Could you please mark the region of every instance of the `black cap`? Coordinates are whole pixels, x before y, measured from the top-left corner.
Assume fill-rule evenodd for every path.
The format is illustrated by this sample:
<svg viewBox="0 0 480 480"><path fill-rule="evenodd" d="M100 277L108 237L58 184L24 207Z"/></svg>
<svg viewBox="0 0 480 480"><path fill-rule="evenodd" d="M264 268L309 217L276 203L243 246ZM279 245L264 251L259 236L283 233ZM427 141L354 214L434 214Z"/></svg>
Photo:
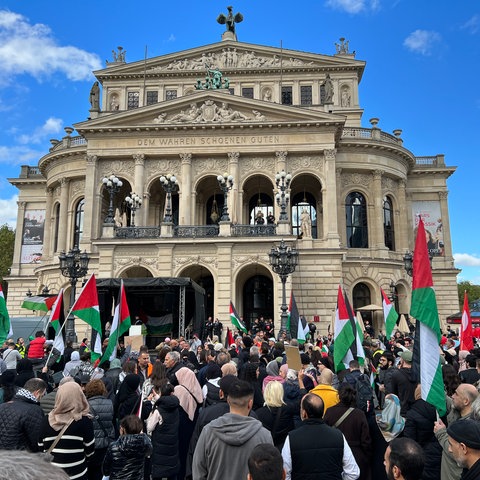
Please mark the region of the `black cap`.
<svg viewBox="0 0 480 480"><path fill-rule="evenodd" d="M469 448L476 450L480 450L480 422L470 419L460 419L450 425L447 430L448 435L458 442L465 444Z"/></svg>

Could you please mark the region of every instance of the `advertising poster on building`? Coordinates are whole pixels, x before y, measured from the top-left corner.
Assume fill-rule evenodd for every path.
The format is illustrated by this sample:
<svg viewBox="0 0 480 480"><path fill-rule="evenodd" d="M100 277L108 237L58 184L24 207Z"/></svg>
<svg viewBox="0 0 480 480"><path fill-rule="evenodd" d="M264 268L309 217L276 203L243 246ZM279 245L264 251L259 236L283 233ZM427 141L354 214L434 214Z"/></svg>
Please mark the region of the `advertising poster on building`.
<svg viewBox="0 0 480 480"><path fill-rule="evenodd" d="M436 201L416 201L418 202L413 202L414 237L415 239L420 215L424 223L428 250L431 256L445 256L445 249L443 233L443 224L441 216L440 202Z"/></svg>
<svg viewBox="0 0 480 480"><path fill-rule="evenodd" d="M44 230L45 210L26 210L24 219L22 237L21 262L23 264L40 263L43 250Z"/></svg>

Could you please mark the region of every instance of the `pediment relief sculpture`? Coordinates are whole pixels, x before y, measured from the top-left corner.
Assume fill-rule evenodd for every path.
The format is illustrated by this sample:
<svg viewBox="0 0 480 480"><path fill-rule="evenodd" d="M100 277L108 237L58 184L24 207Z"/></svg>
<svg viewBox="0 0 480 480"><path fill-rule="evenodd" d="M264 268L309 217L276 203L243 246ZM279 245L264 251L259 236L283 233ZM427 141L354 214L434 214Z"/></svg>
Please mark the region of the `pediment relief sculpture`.
<svg viewBox="0 0 480 480"><path fill-rule="evenodd" d="M281 59L279 55L274 54L270 56L264 55L258 55L254 50L241 50L231 47L223 49L219 52L202 53L201 56L174 60L164 66L153 67L148 71L153 72L159 72L165 70L205 70L211 68L217 68L221 69L230 68L273 68L303 66L314 65L312 61L308 62L295 57L289 57Z"/></svg>
<svg viewBox="0 0 480 480"><path fill-rule="evenodd" d="M223 102L219 105L212 100L206 100L200 107L195 103L191 103L189 110L183 110L178 113L170 115L164 112L153 119L153 123L157 124L170 123L168 124L183 123L213 123L236 122L243 122L247 121L254 122L261 122L266 120L265 115L257 110L252 110L252 115L248 116L240 111L232 109L227 102Z"/></svg>

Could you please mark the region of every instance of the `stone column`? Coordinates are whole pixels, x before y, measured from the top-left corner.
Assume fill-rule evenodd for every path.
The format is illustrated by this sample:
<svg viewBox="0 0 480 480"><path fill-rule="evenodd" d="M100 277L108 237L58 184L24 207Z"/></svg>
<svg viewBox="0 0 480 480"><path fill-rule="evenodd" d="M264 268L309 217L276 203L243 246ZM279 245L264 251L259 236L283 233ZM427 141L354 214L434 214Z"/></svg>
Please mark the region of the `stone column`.
<svg viewBox="0 0 480 480"><path fill-rule="evenodd" d="M181 182L179 194L180 195L179 202L179 225L192 225L192 220L191 216L192 208L191 202L192 196L191 192L192 190L192 153L180 153L181 167Z"/></svg>
<svg viewBox="0 0 480 480"><path fill-rule="evenodd" d="M143 203L144 182L145 162L145 155L142 153L138 154L133 154L133 158L135 163L134 170L134 183L133 190L142 200L142 205L140 209L140 213L139 215L137 209L136 221L136 225L139 226L146 225L145 217L145 213L146 209Z"/></svg>
<svg viewBox="0 0 480 480"><path fill-rule="evenodd" d="M239 184L240 180L239 165L239 160L240 152L228 152L228 157L229 161L228 166L228 173L233 176L233 180L234 182L232 190L229 193L229 199L228 204L231 223L239 223L238 221L239 217L241 220L241 215L239 215L239 200Z"/></svg>
<svg viewBox="0 0 480 480"><path fill-rule="evenodd" d="M16 233L14 243L14 255L11 268L11 276L20 274L21 255L23 234L23 229L25 214L27 203L23 201L18 201L17 204L18 208L17 217Z"/></svg>
<svg viewBox="0 0 480 480"><path fill-rule="evenodd" d="M45 191L46 196L45 217L44 230L43 251L42 255L43 259L51 258L52 254L51 236L52 232L52 224L53 214L52 210L53 194L53 188L47 187Z"/></svg>
<svg viewBox="0 0 480 480"><path fill-rule="evenodd" d="M81 243L84 248L90 249L91 241L92 238L98 238L99 233L98 229L100 216L99 209L99 195L97 181L97 163L98 157L95 155L91 155L87 154L85 157L86 162L85 187L84 221L82 239Z"/></svg>
<svg viewBox="0 0 480 480"><path fill-rule="evenodd" d="M382 183L382 176L385 171L379 170L375 170L372 172L373 180L373 214L370 218L370 224L372 227L372 236L371 234L372 247L382 250L388 250L385 245L384 232L384 219L383 206Z"/></svg>
<svg viewBox="0 0 480 480"><path fill-rule="evenodd" d="M322 190L323 207L324 237L329 247L339 248L340 238L338 231L337 200L337 172L339 178L341 174L341 169L336 170L336 149L324 149L325 169L325 174L326 184Z"/></svg>
<svg viewBox="0 0 480 480"><path fill-rule="evenodd" d="M440 210L443 227L442 230L443 236L444 250L444 254L445 258L451 258L453 254L452 251L452 245L450 231L450 227L448 205L447 199L448 197L448 191L440 191L438 193L440 201Z"/></svg>
<svg viewBox="0 0 480 480"><path fill-rule="evenodd" d="M69 193L69 180L62 178L60 182L61 189L60 200L59 229L58 238L58 251L67 251L67 230L69 226L68 223L68 215Z"/></svg>

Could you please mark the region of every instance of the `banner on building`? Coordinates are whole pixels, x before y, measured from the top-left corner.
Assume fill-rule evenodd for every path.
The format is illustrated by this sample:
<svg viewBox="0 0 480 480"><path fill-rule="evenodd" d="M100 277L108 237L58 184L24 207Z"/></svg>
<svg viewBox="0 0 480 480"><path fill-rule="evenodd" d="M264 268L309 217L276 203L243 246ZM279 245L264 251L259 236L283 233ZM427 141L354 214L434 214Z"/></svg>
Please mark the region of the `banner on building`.
<svg viewBox="0 0 480 480"><path fill-rule="evenodd" d="M43 250L44 230L45 210L26 210L25 213L23 225L22 239L21 258L21 263L23 264L40 263L41 261Z"/></svg>
<svg viewBox="0 0 480 480"><path fill-rule="evenodd" d="M421 217L424 223L428 252L430 256L445 256L445 248L443 232L443 224L441 215L440 202L436 201L417 201L413 203L413 218L414 238L416 238L417 230L418 228L419 216Z"/></svg>

